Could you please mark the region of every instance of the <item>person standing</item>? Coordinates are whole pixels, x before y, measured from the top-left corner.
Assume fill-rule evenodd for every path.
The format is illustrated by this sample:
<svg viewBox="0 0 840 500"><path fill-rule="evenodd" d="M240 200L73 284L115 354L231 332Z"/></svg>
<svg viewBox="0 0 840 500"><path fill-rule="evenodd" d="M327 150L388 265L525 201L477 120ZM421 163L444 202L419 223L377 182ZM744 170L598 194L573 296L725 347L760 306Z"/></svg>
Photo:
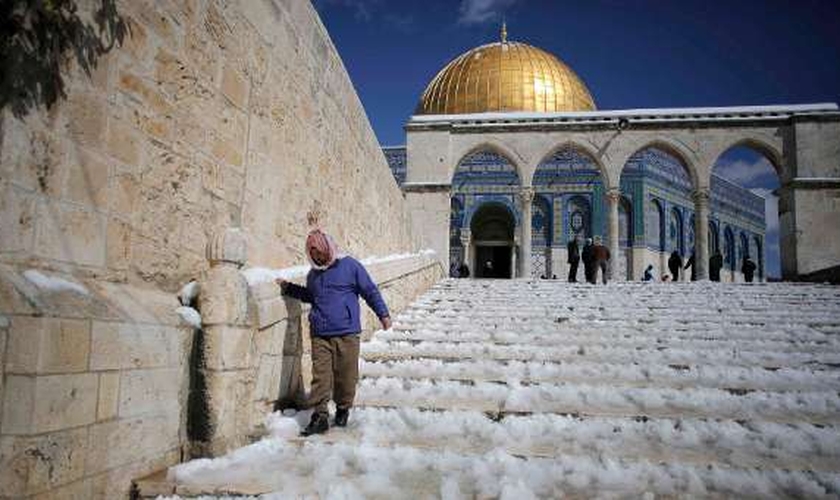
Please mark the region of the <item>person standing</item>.
<svg viewBox="0 0 840 500"><path fill-rule="evenodd" d="M710 257L709 262L709 268L710 280L716 282L720 282L720 273L723 266L723 259L722 255L718 249L716 249L714 254Z"/></svg>
<svg viewBox="0 0 840 500"><path fill-rule="evenodd" d="M606 284L608 279L608 263L611 257L609 249L605 246L601 244L600 238L596 238L595 244L593 248L593 256L595 264L595 269L593 269L592 283L594 284L597 280L596 273L600 270L603 285Z"/></svg>
<svg viewBox="0 0 840 500"><path fill-rule="evenodd" d="M679 281L679 274L682 267L682 260L680 255L675 249L670 256L668 262L668 266L672 276L673 281Z"/></svg>
<svg viewBox="0 0 840 500"><path fill-rule="evenodd" d="M587 238L581 254L581 256L584 266L585 279L587 283L594 284L595 264L593 252L594 248L592 238Z"/></svg>
<svg viewBox="0 0 840 500"><path fill-rule="evenodd" d="M683 269L691 268L691 275L690 277L691 281L696 281L697 279L695 261L695 255L693 251Z"/></svg>
<svg viewBox="0 0 840 500"><path fill-rule="evenodd" d="M741 270L744 276L745 282L749 283L753 282L754 277L754 273L757 267L755 263L746 255L743 259Z"/></svg>
<svg viewBox="0 0 840 500"><path fill-rule="evenodd" d="M572 236L567 246L569 270L568 281L571 282L576 282L576 278L580 259L580 253L576 236Z"/></svg>
<svg viewBox="0 0 840 500"><path fill-rule="evenodd" d="M283 294L313 305L309 314L313 375L310 403L315 409L308 425L300 435L307 436L326 432L329 428L328 402L331 395L336 405L334 425L341 427L347 426L350 410L353 405L358 378L361 323L360 316L359 295L363 298L379 319L384 330L390 329L392 325L388 309L377 287L362 264L348 256L340 256L336 245L331 237L317 228L309 233L306 242L306 253L312 266L306 278L306 286L299 286L280 278L276 280Z"/></svg>

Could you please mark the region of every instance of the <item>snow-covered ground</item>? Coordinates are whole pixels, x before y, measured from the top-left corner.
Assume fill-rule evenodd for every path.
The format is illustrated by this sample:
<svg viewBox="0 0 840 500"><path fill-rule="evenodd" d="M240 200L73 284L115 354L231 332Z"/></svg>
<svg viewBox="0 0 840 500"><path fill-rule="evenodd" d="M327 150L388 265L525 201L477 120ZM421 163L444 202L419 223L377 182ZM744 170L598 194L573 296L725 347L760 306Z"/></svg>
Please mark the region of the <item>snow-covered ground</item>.
<svg viewBox="0 0 840 500"><path fill-rule="evenodd" d="M554 498L564 496L623 498L666 496L766 498L782 496L816 498L840 495L840 287L793 284L649 284L573 285L556 281L446 280L437 285L397 318L392 331L379 331L362 348L362 379L349 427L306 439L296 437L310 413L274 414L268 420L269 437L214 460L197 460L170 468L169 478L184 484L254 493L266 492L261 498Z"/></svg>

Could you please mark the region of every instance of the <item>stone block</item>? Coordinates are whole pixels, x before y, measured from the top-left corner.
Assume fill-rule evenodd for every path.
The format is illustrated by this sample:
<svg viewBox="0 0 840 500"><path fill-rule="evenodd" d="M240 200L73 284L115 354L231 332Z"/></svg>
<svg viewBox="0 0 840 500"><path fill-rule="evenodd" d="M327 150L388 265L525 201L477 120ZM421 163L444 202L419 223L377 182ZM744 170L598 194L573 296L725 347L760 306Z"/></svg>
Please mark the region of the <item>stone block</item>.
<svg viewBox="0 0 840 500"><path fill-rule="evenodd" d="M119 408L118 413L120 417L128 417L144 415L167 415L177 417L180 413L180 395L181 387L185 386L184 379L186 372L182 367L172 369L148 370L135 370L123 372L120 378L119 401Z"/></svg>
<svg viewBox="0 0 840 500"><path fill-rule="evenodd" d="M120 372L115 371L113 372L104 372L99 374L99 383L97 409L97 421L109 420L117 416L119 407L120 381Z"/></svg>
<svg viewBox="0 0 840 500"><path fill-rule="evenodd" d="M87 371L90 348L90 324L88 320L17 316L12 321L9 343L6 359L6 373L23 374L42 374Z"/></svg>
<svg viewBox="0 0 840 500"><path fill-rule="evenodd" d="M130 498L130 487L134 479L147 476L151 473L176 464L180 461L181 451L179 446L160 452L144 459L111 469L106 472L91 477L92 487L91 498L100 499L113 499Z"/></svg>
<svg viewBox="0 0 840 500"><path fill-rule="evenodd" d="M254 401L273 401L278 399L280 393L281 379L283 371L282 366L283 356L264 355L261 356L257 370L257 376L254 394Z"/></svg>
<svg viewBox="0 0 840 500"><path fill-rule="evenodd" d="M0 235L0 252L24 252L31 251L34 243L35 226L37 211L37 199L35 194L9 184L0 184Z"/></svg>
<svg viewBox="0 0 840 500"><path fill-rule="evenodd" d="M178 432L180 419L178 415L172 416L149 416L138 418L120 419L96 424L90 427L88 457L85 468L85 475L89 476L134 462L138 462L155 458L180 444ZM128 484L132 478L127 476L124 481Z"/></svg>
<svg viewBox="0 0 840 500"><path fill-rule="evenodd" d="M79 481L52 489L47 492L36 495L30 500L54 500L58 499L65 500L88 500L92 498L105 498L107 497L94 496L93 489L94 482L90 479L84 479Z"/></svg>
<svg viewBox="0 0 840 500"><path fill-rule="evenodd" d="M175 294L153 289L141 288L120 283L98 281L91 284L102 296L108 297L114 309L118 311L121 317L126 319L128 323L150 323L156 325L176 326L180 324L180 319L174 310L180 305Z"/></svg>
<svg viewBox="0 0 840 500"><path fill-rule="evenodd" d="M236 370L238 371L208 372L207 381L208 398L212 421L214 425L214 441L218 438L230 439L235 436L246 434L249 430L247 426L250 422L251 401L253 400L254 388L256 375L255 370Z"/></svg>
<svg viewBox="0 0 840 500"><path fill-rule="evenodd" d="M71 482L83 477L88 448L88 428L80 428L46 434L34 437L12 436L3 436L0 440L0 484L0 497L7 498L33 494L50 490L56 486ZM57 495L54 490L44 498L66 498Z"/></svg>
<svg viewBox="0 0 840 500"><path fill-rule="evenodd" d="M175 327L146 324L94 321L92 327L90 366L92 370L106 370L148 368L177 367L186 356L186 344L187 332L181 328Z"/></svg>
<svg viewBox="0 0 840 500"><path fill-rule="evenodd" d="M263 328L255 332L254 337L254 343L257 353L261 355L269 354L272 355L283 355L285 342L290 328L296 328L295 323L287 320L282 320L267 328Z"/></svg>
<svg viewBox="0 0 840 500"><path fill-rule="evenodd" d="M70 137L79 144L92 147L98 147L102 144L105 134L107 123L106 103L104 95L99 95L89 92L75 92L68 94L66 106L67 112L67 131Z"/></svg>
<svg viewBox="0 0 840 500"><path fill-rule="evenodd" d="M251 367L251 355L254 332L248 327L218 326L205 327L205 365L208 370L227 370Z"/></svg>
<svg viewBox="0 0 840 500"><path fill-rule="evenodd" d="M52 431L89 424L96 419L98 377L91 373L66 375L34 376L11 375L6 377L4 395L2 427L2 434L32 434Z"/></svg>
<svg viewBox="0 0 840 500"><path fill-rule="evenodd" d="M249 89L248 83L244 76L234 67L227 65L223 68L221 86L222 93L230 100L233 105L241 109L247 108L247 101Z"/></svg>
<svg viewBox="0 0 840 500"><path fill-rule="evenodd" d="M107 224L106 245L106 263L109 268L123 270L128 268L130 260L130 247L131 229L129 224L118 219L110 218Z"/></svg>
<svg viewBox="0 0 840 500"><path fill-rule="evenodd" d="M133 173L121 172L115 174L111 180L109 200L111 210L125 216L130 216L136 209L140 192L140 184L137 177Z"/></svg>
<svg viewBox="0 0 840 500"><path fill-rule="evenodd" d="M71 149L70 159L68 161L68 173L64 193L64 197L68 200L97 209L105 209L108 205L110 167L108 163L89 150L79 148Z"/></svg>
<svg viewBox="0 0 840 500"><path fill-rule="evenodd" d="M9 314L33 314L36 310L28 296L21 291L21 287L28 289L32 293L34 287L16 273L13 268L0 264L0 313Z"/></svg>
<svg viewBox="0 0 840 500"><path fill-rule="evenodd" d="M35 252L38 256L90 266L101 266L105 264L105 250L106 216L71 205L53 202L43 202L40 207L38 217L39 225L36 237Z"/></svg>
<svg viewBox="0 0 840 500"><path fill-rule="evenodd" d="M139 130L132 126L130 122L120 120L112 119L109 124L107 133L106 144L106 151L114 158L125 165L132 167L137 167L140 163L141 145L141 138Z"/></svg>

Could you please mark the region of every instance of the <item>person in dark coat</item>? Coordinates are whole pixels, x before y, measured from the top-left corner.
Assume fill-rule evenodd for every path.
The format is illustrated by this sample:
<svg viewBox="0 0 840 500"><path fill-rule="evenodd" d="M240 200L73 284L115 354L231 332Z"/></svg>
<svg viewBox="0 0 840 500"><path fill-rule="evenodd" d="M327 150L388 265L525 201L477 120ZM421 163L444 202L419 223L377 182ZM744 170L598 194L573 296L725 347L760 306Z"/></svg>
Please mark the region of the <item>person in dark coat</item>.
<svg viewBox="0 0 840 500"><path fill-rule="evenodd" d="M594 285L595 263L593 251L594 247L591 238L587 238L581 253L581 258L584 265L585 281Z"/></svg>
<svg viewBox="0 0 840 500"><path fill-rule="evenodd" d="M648 265L644 272L642 279L642 281L647 282L649 282L653 280L653 265L651 264L649 265Z"/></svg>
<svg viewBox="0 0 840 500"><path fill-rule="evenodd" d="M577 237L572 237L567 245L569 269L568 282L576 282L576 278L580 259L580 253L578 245Z"/></svg>
<svg viewBox="0 0 840 500"><path fill-rule="evenodd" d="M690 277L691 281L696 281L697 279L695 260L695 255L692 251L692 253L686 264L683 269L691 268L691 275Z"/></svg>
<svg viewBox="0 0 840 500"><path fill-rule="evenodd" d="M602 283L606 285L608 278L608 263L611 257L609 249L605 246L601 244L600 239L597 239L593 248L594 266L592 280L593 285L596 282L598 269L601 273Z"/></svg>
<svg viewBox="0 0 840 500"><path fill-rule="evenodd" d="M723 257L719 250L720 249L716 249L714 254L710 257L709 262L709 272L710 280L716 282L720 282L720 273L723 266Z"/></svg>
<svg viewBox="0 0 840 500"><path fill-rule="evenodd" d="M673 281L679 281L679 274L682 267L682 259L679 253L675 249L670 256L668 260L668 266L672 276Z"/></svg>
<svg viewBox="0 0 840 500"><path fill-rule="evenodd" d="M744 276L745 282L749 283L753 282L754 277L754 273L757 267L755 263L746 255L743 260L741 270Z"/></svg>
<svg viewBox="0 0 840 500"><path fill-rule="evenodd" d="M458 271L458 277L461 278L469 278L470 274L469 266L465 263L463 263L459 266Z"/></svg>
<svg viewBox="0 0 840 500"><path fill-rule="evenodd" d="M340 427L346 426L354 399L358 380L361 315L358 299L360 295L378 317L384 330L391 329L391 321L388 309L377 287L362 264L351 257L338 255L338 249L331 237L317 228L310 232L306 241L306 253L312 265L306 279L306 286L297 285L280 278L275 281L280 285L282 294L313 305L309 314L313 378L310 399L314 412L308 425L301 434L305 436L327 432L329 427L328 402L331 396L337 407L334 424Z"/></svg>

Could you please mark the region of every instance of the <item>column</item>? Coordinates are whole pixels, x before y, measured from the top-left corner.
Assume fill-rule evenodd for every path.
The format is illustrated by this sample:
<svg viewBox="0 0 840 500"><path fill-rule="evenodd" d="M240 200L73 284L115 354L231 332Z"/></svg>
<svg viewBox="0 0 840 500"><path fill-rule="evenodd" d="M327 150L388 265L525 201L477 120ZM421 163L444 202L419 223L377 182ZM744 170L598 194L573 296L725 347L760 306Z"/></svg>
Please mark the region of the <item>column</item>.
<svg viewBox="0 0 840 500"><path fill-rule="evenodd" d="M471 231L465 228L461 230L460 239L463 251L462 258L462 262L468 266L470 271L470 276L473 277L475 276L475 264L471 260L471 253L470 249L471 241Z"/></svg>
<svg viewBox="0 0 840 500"><path fill-rule="evenodd" d="M710 211L710 192L707 188L694 191L693 196L695 207L695 247L694 251L695 257L695 265L697 280L705 280L709 278L708 269L708 265L710 254L708 235Z"/></svg>
<svg viewBox="0 0 840 500"><path fill-rule="evenodd" d="M521 220L521 276L527 279L531 279L532 255L531 257L532 245L532 204L535 193L533 187L523 187L520 191L520 199L522 219Z"/></svg>
<svg viewBox="0 0 840 500"><path fill-rule="evenodd" d="M624 256L620 254L619 237L619 212L620 190L616 188L608 190L606 194L608 205L608 211L607 215L608 221L608 246L611 256L610 269L611 279L616 280L625 281L626 276L618 276L619 262Z"/></svg>

